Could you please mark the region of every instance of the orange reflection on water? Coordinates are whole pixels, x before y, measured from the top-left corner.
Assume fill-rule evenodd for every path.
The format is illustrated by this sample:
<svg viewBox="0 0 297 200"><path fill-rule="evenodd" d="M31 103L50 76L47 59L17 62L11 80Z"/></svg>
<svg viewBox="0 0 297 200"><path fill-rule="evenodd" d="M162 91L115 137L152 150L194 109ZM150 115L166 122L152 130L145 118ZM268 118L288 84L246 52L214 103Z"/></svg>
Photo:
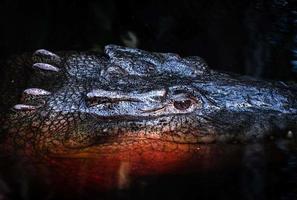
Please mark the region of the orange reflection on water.
<svg viewBox="0 0 297 200"><path fill-rule="evenodd" d="M34 174L46 171L47 173L39 176L48 180L58 188L67 190L76 189L82 190L87 189L93 189L105 191L112 189L128 189L130 185L140 181L142 177L159 176L169 174L179 174L190 173L194 171L205 172L226 165L231 165L237 156L233 156L238 154L237 145L229 145L227 149L222 145L211 144L205 145L191 144L180 144L155 140L151 140L147 139L130 142L123 142L120 144L108 144L91 147L75 153L69 153L54 155L49 155L42 163L38 165L39 172L35 170Z"/></svg>

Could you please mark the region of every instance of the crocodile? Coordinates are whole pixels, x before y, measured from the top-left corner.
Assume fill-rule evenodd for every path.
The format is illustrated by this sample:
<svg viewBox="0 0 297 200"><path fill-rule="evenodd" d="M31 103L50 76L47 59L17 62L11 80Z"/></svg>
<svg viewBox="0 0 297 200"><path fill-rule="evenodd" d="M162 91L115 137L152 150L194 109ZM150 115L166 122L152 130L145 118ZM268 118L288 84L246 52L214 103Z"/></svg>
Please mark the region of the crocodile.
<svg viewBox="0 0 297 200"><path fill-rule="evenodd" d="M104 49L104 53L86 52L53 52L42 49L35 51L31 57L27 55L12 62L11 66L26 67L26 86L19 98L19 102L6 112L1 130L6 146L13 149L23 149L29 146L34 152L43 153L55 153L73 151L82 151L88 147L110 144L119 144L129 141L162 141L186 144L233 143L244 143L252 141L259 141L274 137L283 137L284 132L294 133L297 128L297 90L295 86L275 81L260 80L231 73L217 71L210 69L204 60L197 56L181 57L177 54L150 52L138 49L112 45L107 45Z"/></svg>

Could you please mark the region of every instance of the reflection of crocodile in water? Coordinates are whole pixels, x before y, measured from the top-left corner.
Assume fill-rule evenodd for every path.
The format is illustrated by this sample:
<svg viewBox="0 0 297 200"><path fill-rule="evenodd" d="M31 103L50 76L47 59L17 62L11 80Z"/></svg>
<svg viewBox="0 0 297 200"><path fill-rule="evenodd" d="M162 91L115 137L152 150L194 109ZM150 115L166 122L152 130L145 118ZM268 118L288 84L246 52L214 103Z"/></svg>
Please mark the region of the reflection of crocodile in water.
<svg viewBox="0 0 297 200"><path fill-rule="evenodd" d="M295 87L279 82L267 82L214 71L209 69L204 61L198 57L191 57L181 58L177 54L165 53L152 53L141 50L128 48L112 45L107 45L104 54L68 52L55 54L45 50L39 50L34 53L32 58L23 60L19 58L13 62L11 66L21 67L29 65L32 73L27 82L28 89L24 90L19 104L15 105L6 118L2 130L5 134L7 143L19 147L29 145L39 152L67 150L80 150L86 147L129 140L150 139L170 141L180 143L246 142L246 141L263 139L271 135L290 130L297 130L297 91Z"/></svg>

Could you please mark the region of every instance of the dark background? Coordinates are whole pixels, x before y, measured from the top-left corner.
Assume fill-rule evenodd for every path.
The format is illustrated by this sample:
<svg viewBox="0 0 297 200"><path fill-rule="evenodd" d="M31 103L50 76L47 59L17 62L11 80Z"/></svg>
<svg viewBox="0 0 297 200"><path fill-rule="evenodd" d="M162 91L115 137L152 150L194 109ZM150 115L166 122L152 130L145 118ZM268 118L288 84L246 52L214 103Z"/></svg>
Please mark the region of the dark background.
<svg viewBox="0 0 297 200"><path fill-rule="evenodd" d="M290 80L296 80L297 50L294 52L297 45L297 15L296 0L224 0L154 1L134 1L130 0L118 1L113 0L91 1L81 1L77 0L69 1L52 0L31 2L18 0L1 0L0 5L0 58L6 58L10 55L33 51L39 48L43 48L51 50L95 50L102 51L103 46L111 43L141 48L146 50L178 53L184 56L195 55L203 57L212 68L250 75L267 79Z"/></svg>
<svg viewBox="0 0 297 200"><path fill-rule="evenodd" d="M153 1L111 0L91 1L75 0L71 1L49 0L32 2L21 0L0 0L0 60L25 52L32 52L41 47L52 51L69 50L80 50L84 51L93 50L101 52L105 44L117 44L140 48L151 51L172 52L185 56L196 55L203 57L213 69L229 71L265 79L271 79L287 81L297 81L297 0L221 0ZM200 174L177 177L160 177L152 181L154 183L145 189L134 188L126 193L111 193L105 199L117 197L121 199L177 199L211 199L216 196L222 199L237 199L244 194L248 197L242 199L251 199L255 196L262 197L266 195L268 199L277 199L281 196L285 199L296 199L296 193L297 177L296 173L297 159L296 149L293 153L288 153L286 162L275 165L271 165L265 156L257 158L253 153L245 163L248 167L211 174ZM36 196L52 192L48 187L39 191L38 185L29 190ZM28 194L16 193L12 189L11 194L16 200L22 195L29 199ZM6 75L6 66L1 66L0 80L11 80L1 77ZM6 192L3 188L3 184L0 179L0 199L5 199L1 194ZM3 101L7 101L7 94L1 91ZM16 180L26 180L16 173ZM14 94L20 94L21 88L17 88ZM10 167L2 158L0 163L5 164ZM57 194L57 199L61 199L61 195ZM20 181L20 185L28 186ZM193 198L189 198L192 194L196 194Z"/></svg>

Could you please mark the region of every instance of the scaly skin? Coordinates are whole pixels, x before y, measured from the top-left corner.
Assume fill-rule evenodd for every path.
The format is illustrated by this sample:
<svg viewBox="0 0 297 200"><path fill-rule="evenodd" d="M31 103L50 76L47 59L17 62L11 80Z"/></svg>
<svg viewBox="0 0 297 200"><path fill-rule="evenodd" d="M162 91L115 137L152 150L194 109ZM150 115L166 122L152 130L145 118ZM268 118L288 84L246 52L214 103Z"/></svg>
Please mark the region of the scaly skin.
<svg viewBox="0 0 297 200"><path fill-rule="evenodd" d="M140 50L111 45L105 47L105 54L68 52L55 54L44 50L39 50L34 53L32 58L19 61L14 65L30 65L32 72L28 78L27 85L29 89L24 90L19 104L15 105L7 115L2 129L7 146L13 149L23 149L29 148L38 153L57 153L73 151L82 151L88 147L110 144L119 145L123 142L143 140L150 140L167 141L177 143L197 143L242 142L263 139L282 130L297 130L297 88L282 83L248 79L244 77L214 71L208 68L207 64L199 57L192 57L182 58L175 54L163 53L153 53Z"/></svg>

